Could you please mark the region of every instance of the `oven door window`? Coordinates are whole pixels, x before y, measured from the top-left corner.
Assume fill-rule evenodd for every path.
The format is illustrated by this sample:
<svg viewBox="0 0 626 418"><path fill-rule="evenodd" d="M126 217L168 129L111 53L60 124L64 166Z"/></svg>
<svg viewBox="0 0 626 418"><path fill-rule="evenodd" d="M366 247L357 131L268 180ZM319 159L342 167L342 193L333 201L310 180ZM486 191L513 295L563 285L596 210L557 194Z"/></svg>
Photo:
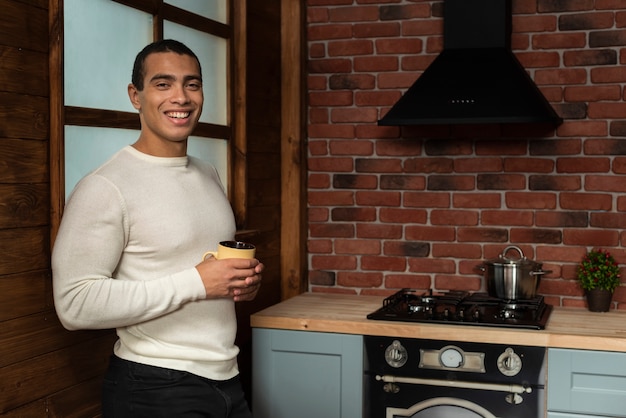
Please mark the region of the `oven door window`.
<svg viewBox="0 0 626 418"><path fill-rule="evenodd" d="M472 402L466 400L454 398L441 397L431 399L418 403L407 409L387 407L386 418L448 418L452 417L457 418L496 418L494 415L482 407Z"/></svg>

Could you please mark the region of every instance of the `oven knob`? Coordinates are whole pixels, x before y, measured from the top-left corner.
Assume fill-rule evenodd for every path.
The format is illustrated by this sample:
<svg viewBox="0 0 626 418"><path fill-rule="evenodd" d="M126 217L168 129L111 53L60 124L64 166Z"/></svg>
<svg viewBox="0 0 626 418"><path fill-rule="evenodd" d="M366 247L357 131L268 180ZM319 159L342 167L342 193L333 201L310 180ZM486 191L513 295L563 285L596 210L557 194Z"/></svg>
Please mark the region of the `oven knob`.
<svg viewBox="0 0 626 418"><path fill-rule="evenodd" d="M513 349L509 347L499 357L497 361L497 366L499 370L503 375L508 376L515 376L521 371L522 367L522 361L520 356L515 353Z"/></svg>
<svg viewBox="0 0 626 418"><path fill-rule="evenodd" d="M385 359L387 363L392 367L397 368L402 367L407 362L408 358L408 353L407 351L398 340L394 340L391 345L389 345L385 351Z"/></svg>
<svg viewBox="0 0 626 418"><path fill-rule="evenodd" d="M400 387L394 383L385 383L385 385L383 387L383 391L386 393L391 393L395 394L399 392L400 391Z"/></svg>

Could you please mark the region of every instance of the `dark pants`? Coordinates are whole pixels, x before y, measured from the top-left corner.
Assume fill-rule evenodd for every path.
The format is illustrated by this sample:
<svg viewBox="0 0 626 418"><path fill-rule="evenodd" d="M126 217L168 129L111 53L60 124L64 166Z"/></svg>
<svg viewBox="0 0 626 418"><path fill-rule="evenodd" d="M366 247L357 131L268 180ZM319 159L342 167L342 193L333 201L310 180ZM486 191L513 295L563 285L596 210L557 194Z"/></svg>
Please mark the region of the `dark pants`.
<svg viewBox="0 0 626 418"><path fill-rule="evenodd" d="M124 360L113 355L104 380L103 391L103 418L179 418L252 418L238 376L226 381L214 381L186 372L145 365Z"/></svg>

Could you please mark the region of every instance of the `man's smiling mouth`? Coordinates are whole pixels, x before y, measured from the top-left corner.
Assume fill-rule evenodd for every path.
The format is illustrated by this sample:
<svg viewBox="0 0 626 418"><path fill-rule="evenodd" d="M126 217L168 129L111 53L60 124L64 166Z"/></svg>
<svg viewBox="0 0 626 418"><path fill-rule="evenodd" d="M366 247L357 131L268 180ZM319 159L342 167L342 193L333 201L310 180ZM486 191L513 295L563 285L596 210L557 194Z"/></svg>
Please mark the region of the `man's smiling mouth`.
<svg viewBox="0 0 626 418"><path fill-rule="evenodd" d="M167 112L166 115L171 118L182 119L188 118L190 114L190 112Z"/></svg>

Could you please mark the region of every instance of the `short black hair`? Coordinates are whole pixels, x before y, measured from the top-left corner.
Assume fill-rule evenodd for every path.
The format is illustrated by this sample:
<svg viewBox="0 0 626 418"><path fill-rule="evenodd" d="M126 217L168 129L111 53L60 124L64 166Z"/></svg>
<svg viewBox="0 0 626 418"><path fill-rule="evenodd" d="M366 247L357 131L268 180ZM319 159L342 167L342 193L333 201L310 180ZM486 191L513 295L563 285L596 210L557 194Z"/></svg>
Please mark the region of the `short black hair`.
<svg viewBox="0 0 626 418"><path fill-rule="evenodd" d="M190 48L178 41L170 39L164 39L152 43L143 48L136 56L133 68L131 81L132 83L138 91L142 91L144 87L145 67L145 60L149 55L154 53L173 52L182 55L188 55L192 57L197 61L201 76L201 68L199 60L195 53Z"/></svg>

